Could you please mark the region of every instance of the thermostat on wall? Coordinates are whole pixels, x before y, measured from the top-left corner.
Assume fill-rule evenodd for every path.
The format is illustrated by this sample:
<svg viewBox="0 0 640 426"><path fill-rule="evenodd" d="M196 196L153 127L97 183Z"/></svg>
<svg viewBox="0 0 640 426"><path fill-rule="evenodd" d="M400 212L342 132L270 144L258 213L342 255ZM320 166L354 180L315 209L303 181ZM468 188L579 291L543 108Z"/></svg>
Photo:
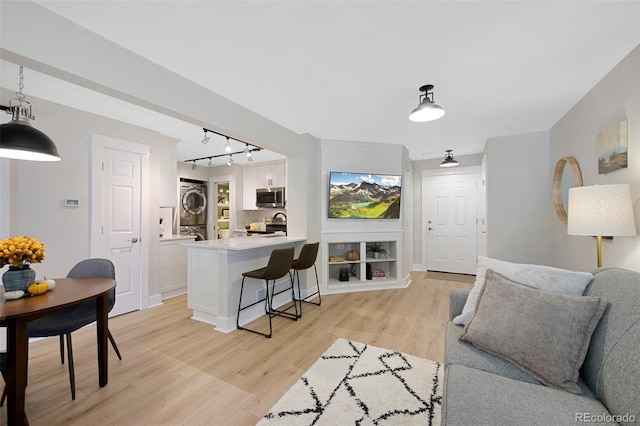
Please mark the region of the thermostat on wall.
<svg viewBox="0 0 640 426"><path fill-rule="evenodd" d="M64 201L64 205L67 207L78 207L79 205L79 200L75 199L65 199Z"/></svg>

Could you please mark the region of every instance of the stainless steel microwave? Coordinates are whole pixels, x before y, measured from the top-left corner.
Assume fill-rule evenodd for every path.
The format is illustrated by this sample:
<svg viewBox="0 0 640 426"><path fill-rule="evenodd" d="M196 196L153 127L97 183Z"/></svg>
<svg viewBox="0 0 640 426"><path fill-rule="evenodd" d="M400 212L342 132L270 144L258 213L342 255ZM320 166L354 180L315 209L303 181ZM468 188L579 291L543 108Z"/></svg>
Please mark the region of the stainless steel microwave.
<svg viewBox="0 0 640 426"><path fill-rule="evenodd" d="M256 189L256 207L272 208L276 208L285 207L285 187L273 187L271 188L260 188Z"/></svg>

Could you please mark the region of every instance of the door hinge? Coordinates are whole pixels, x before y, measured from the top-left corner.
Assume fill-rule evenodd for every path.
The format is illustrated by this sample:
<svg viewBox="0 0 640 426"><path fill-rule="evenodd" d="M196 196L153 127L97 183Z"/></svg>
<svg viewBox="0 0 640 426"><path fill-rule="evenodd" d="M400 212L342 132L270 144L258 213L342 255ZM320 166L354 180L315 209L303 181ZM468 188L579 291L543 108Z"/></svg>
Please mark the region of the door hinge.
<svg viewBox="0 0 640 426"><path fill-rule="evenodd" d="M104 161L103 163L102 161L101 166L102 171L104 171Z"/></svg>
<svg viewBox="0 0 640 426"><path fill-rule="evenodd" d="M104 234L104 230L102 225L101 228L101 234Z"/></svg>

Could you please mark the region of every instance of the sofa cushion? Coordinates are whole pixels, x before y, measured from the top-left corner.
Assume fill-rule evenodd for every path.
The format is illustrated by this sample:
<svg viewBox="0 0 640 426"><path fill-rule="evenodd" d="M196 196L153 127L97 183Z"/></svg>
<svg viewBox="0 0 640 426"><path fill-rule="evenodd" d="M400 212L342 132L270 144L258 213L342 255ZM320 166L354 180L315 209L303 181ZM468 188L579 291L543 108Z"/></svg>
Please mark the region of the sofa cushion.
<svg viewBox="0 0 640 426"><path fill-rule="evenodd" d="M598 297L570 296L548 293L516 283L489 269L486 273L486 281L478 301L476 313L463 332L461 339L469 342L475 346L505 359L546 385L578 394L582 393L577 384L580 368L584 360L592 334L607 305L606 300Z"/></svg>
<svg viewBox="0 0 640 426"><path fill-rule="evenodd" d="M471 344L460 340L460 337L463 332L463 327L450 321L446 324L445 335L445 345L444 349L445 361L445 367L451 364L463 365L472 368L478 369L512 379L535 384L542 386L540 382L531 376L519 369L511 363L486 351L477 348ZM581 377L577 383L584 396L595 398L594 394Z"/></svg>
<svg viewBox="0 0 640 426"><path fill-rule="evenodd" d="M598 422L599 425L616 425L614 419L606 418L609 413L605 406L595 399L566 392L556 389L515 380L464 366L451 364L445 369L443 406L442 413L442 425L451 426L465 426L469 425L482 426L509 425L572 425L597 422L592 416L602 416L602 422Z"/></svg>
<svg viewBox="0 0 640 426"><path fill-rule="evenodd" d="M593 281L585 291L585 295L602 297L607 299L609 306L593 334L590 346L582 368L581 374L600 400L606 405L611 413L621 415L629 413L635 416L636 422L640 422L640 349L640 287L640 273L619 268L595 270ZM638 424L629 422L621 424Z"/></svg>
<svg viewBox="0 0 640 426"><path fill-rule="evenodd" d="M590 273L580 272L540 265L520 264L489 258L484 256L478 256L478 266L474 285L464 306L462 313L454 318L455 324L466 325L473 317L478 296L484 284L486 270L491 269L516 282L523 283L529 286L553 293L575 295L582 295L586 287L594 276Z"/></svg>

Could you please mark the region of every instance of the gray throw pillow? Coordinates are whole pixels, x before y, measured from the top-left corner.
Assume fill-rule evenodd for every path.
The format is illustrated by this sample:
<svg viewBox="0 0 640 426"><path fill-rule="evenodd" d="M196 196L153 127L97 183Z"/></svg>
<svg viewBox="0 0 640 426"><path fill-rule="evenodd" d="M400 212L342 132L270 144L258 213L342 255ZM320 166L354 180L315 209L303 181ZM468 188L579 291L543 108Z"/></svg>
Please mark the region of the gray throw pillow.
<svg viewBox="0 0 640 426"><path fill-rule="evenodd" d="M486 281L477 303L474 317L464 329L461 339L510 362L545 385L578 394L582 393L577 385L579 371L587 352L592 334L609 302L599 297L573 296L548 293L512 281L489 269L486 273Z"/></svg>

